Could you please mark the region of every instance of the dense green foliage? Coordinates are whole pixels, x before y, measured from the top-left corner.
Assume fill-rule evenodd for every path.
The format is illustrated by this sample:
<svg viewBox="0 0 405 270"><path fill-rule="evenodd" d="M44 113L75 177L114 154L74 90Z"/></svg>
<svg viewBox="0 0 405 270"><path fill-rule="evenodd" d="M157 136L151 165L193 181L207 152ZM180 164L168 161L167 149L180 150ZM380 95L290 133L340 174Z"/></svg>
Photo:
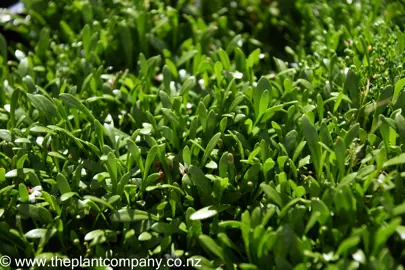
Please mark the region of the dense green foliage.
<svg viewBox="0 0 405 270"><path fill-rule="evenodd" d="M359 0L335 1L319 0L275 1L101 0L25 0L26 14L18 15L0 12L0 26L11 36L0 36L0 254L18 258L65 256L111 257L202 258L203 269L400 269L405 261L405 90L405 4L403 0Z"/></svg>

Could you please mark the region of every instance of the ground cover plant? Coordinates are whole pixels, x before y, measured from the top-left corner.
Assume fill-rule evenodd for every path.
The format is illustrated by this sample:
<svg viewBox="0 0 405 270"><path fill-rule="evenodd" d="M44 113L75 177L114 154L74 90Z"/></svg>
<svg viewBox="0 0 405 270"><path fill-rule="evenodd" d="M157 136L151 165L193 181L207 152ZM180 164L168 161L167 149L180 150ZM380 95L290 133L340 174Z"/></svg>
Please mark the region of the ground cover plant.
<svg viewBox="0 0 405 270"><path fill-rule="evenodd" d="M57 1L25 0L25 13L17 15L2 9L0 16L0 148L0 254L16 258L52 257L177 258L199 258L204 269L403 269L405 251L405 184L405 69L405 2L400 0L294 1L220 1L61 0Z"/></svg>

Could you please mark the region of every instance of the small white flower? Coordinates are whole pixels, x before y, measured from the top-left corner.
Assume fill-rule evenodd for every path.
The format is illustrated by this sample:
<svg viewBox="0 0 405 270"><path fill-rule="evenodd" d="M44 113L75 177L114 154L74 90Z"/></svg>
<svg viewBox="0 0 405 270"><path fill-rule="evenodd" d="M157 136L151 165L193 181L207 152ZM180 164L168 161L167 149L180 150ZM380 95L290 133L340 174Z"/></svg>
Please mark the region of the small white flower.
<svg viewBox="0 0 405 270"><path fill-rule="evenodd" d="M43 141L44 141L44 137L40 136L36 138L36 142L38 145L42 145Z"/></svg>
<svg viewBox="0 0 405 270"><path fill-rule="evenodd" d="M29 197L30 202L32 203L36 202L35 201L36 196L34 194L30 194Z"/></svg>
<svg viewBox="0 0 405 270"><path fill-rule="evenodd" d="M234 72L232 74L234 78L239 79L243 78L243 73L242 73L238 71Z"/></svg>
<svg viewBox="0 0 405 270"><path fill-rule="evenodd" d="M185 69L180 69L178 73L181 81L184 81L186 77L187 73Z"/></svg>
<svg viewBox="0 0 405 270"><path fill-rule="evenodd" d="M112 116L109 114L108 114L104 121L105 121L106 124L109 124L113 126L114 125Z"/></svg>
<svg viewBox="0 0 405 270"><path fill-rule="evenodd" d="M39 191L34 191L30 194L33 195L36 197L38 197L42 195L43 194Z"/></svg>
<svg viewBox="0 0 405 270"><path fill-rule="evenodd" d="M40 197L42 195L41 190L42 192L42 187L40 186L36 186L32 188L28 188L28 192L30 193L29 195L29 199L31 203L34 203L36 199L36 197ZM19 198L18 201L21 201L21 198Z"/></svg>
<svg viewBox="0 0 405 270"><path fill-rule="evenodd" d="M187 174L188 170L188 166L187 163L184 163L184 165L180 163L179 164L179 170L182 175Z"/></svg>
<svg viewBox="0 0 405 270"><path fill-rule="evenodd" d="M32 188L31 191L31 192L42 191L43 190L41 186L36 186Z"/></svg>
<svg viewBox="0 0 405 270"><path fill-rule="evenodd" d="M164 77L162 73L159 74L155 76L155 80L159 81L163 81Z"/></svg>
<svg viewBox="0 0 405 270"><path fill-rule="evenodd" d="M36 186L31 189L28 191L32 194L29 195L30 202L33 203L35 202L35 198L37 197L40 197L42 195L41 190L42 192L42 187L40 186Z"/></svg>
<svg viewBox="0 0 405 270"><path fill-rule="evenodd" d="M203 89L205 89L205 86L204 79L200 79L198 82L200 87Z"/></svg>
<svg viewBox="0 0 405 270"><path fill-rule="evenodd" d="M173 93L171 94L176 93L177 89L176 87L176 83L173 81L171 81L170 84L170 91Z"/></svg>

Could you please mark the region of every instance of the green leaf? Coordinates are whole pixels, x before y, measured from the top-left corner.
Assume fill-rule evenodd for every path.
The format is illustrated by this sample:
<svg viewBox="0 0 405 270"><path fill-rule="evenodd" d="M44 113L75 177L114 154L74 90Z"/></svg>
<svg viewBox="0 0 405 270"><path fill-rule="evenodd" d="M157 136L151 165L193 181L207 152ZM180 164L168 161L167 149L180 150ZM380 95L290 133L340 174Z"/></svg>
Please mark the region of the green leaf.
<svg viewBox="0 0 405 270"><path fill-rule="evenodd" d="M170 84L172 80L171 75L171 73L169 67L166 65L164 65L163 70L163 81L166 93L170 93Z"/></svg>
<svg viewBox="0 0 405 270"><path fill-rule="evenodd" d="M18 68L19 74L23 77L27 75L28 75L28 74L30 67L30 63L28 58L26 57L22 59L21 60L18 66Z"/></svg>
<svg viewBox="0 0 405 270"><path fill-rule="evenodd" d="M223 259L223 250L210 236L202 234L203 235L198 236L199 242L200 240L201 245L218 257L222 259Z"/></svg>
<svg viewBox="0 0 405 270"><path fill-rule="evenodd" d="M338 167L339 168L341 177L343 177L345 174L345 161L346 153L345 155L346 150L346 146L344 140L340 137L338 137L336 142L335 145L334 150Z"/></svg>
<svg viewBox="0 0 405 270"><path fill-rule="evenodd" d="M208 206L200 209L193 213L190 217L191 220L202 220L210 218L217 215L228 208L228 206L218 205L220 206Z"/></svg>
<svg viewBox="0 0 405 270"><path fill-rule="evenodd" d="M205 164L212 151L214 150L221 136L221 133L219 132L213 136L208 143L203 157L202 164Z"/></svg>
<svg viewBox="0 0 405 270"><path fill-rule="evenodd" d="M168 68L169 71L170 69L171 75L173 75L177 80L178 76L178 71L175 64L171 61L169 60L171 59L166 59L165 61L166 65ZM169 92L170 89L167 90ZM169 87L170 88L170 84Z"/></svg>
<svg viewBox="0 0 405 270"><path fill-rule="evenodd" d="M75 40L75 34L71 28L70 28L68 23L66 21L62 20L61 19L60 23L59 23L63 33L67 39L68 39L69 43L73 43Z"/></svg>
<svg viewBox="0 0 405 270"><path fill-rule="evenodd" d="M61 212L61 211L60 207L56 199L53 195L51 195L45 191L41 191L42 195L42 196L47 203L49 204L50 208L54 210L59 216Z"/></svg>
<svg viewBox="0 0 405 270"><path fill-rule="evenodd" d="M140 151L137 145L130 139L128 139L127 142L128 149L132 159L135 161L138 167L141 171L144 171L144 166L143 159L142 159Z"/></svg>
<svg viewBox="0 0 405 270"><path fill-rule="evenodd" d="M134 54L133 49L134 47L131 28L130 28L126 22L127 21L123 21L118 24L117 30L119 34L120 39L120 43L124 52L126 65L130 68L132 68L133 62L133 56ZM145 43L145 39L143 39L141 43L141 47ZM142 17L140 14L139 18ZM142 27L139 28L142 29Z"/></svg>
<svg viewBox="0 0 405 270"><path fill-rule="evenodd" d="M85 114L92 123L95 121L95 118L89 109L80 102L76 97L72 95L67 93L62 93L64 94L60 94L61 99L67 104L72 107L80 111Z"/></svg>
<svg viewBox="0 0 405 270"><path fill-rule="evenodd" d="M215 73L217 81L217 85L220 86L223 78L222 71L223 73L223 66L221 62L216 62L214 66Z"/></svg>
<svg viewBox="0 0 405 270"><path fill-rule="evenodd" d="M311 228L315 225L315 222L320 222L318 223L322 226L323 225L329 220L330 216L330 212L328 208L324 202L320 200L314 199L312 199L311 212L312 212L306 227L305 229L305 233L308 233Z"/></svg>
<svg viewBox="0 0 405 270"><path fill-rule="evenodd" d="M4 129L0 129L0 139L4 140L5 141L11 142L12 140L12 133L11 135L10 131Z"/></svg>
<svg viewBox="0 0 405 270"><path fill-rule="evenodd" d="M183 150L182 155L183 156L183 160L187 165L191 165L191 155L190 148L186 145Z"/></svg>
<svg viewBox="0 0 405 270"><path fill-rule="evenodd" d="M239 34L234 37L233 38L228 44L226 48L226 52L229 56L231 54L238 45L238 43L241 39L242 41L242 35Z"/></svg>
<svg viewBox="0 0 405 270"><path fill-rule="evenodd" d="M61 203L62 202L66 201L75 196L79 197L79 194L75 192L66 192L68 193L64 193L60 198Z"/></svg>
<svg viewBox="0 0 405 270"><path fill-rule="evenodd" d="M86 195L82 198L85 199L92 201L96 203L98 203L112 210L115 210L115 208L109 203L104 199L100 198L90 195Z"/></svg>
<svg viewBox="0 0 405 270"><path fill-rule="evenodd" d="M153 220L158 221L158 217L147 212L139 210L126 208L123 208L111 214L110 218L112 222L135 222L143 220Z"/></svg>
<svg viewBox="0 0 405 270"><path fill-rule="evenodd" d="M4 168L0 168L0 183L4 182L6 179L5 173L6 175L6 173Z"/></svg>
<svg viewBox="0 0 405 270"><path fill-rule="evenodd" d="M27 238L35 239L39 239L45 236L45 235L47 231L47 229L43 229L39 228L40 229L34 229L27 232L24 236Z"/></svg>
<svg viewBox="0 0 405 270"><path fill-rule="evenodd" d="M159 95L160 99L162 102L163 107L167 109L171 109L172 107L172 103L169 96L166 92L162 91L159 91ZM169 87L168 89L170 89Z"/></svg>
<svg viewBox="0 0 405 270"><path fill-rule="evenodd" d="M222 63L225 70L230 70L231 68L230 60L228 55L224 50L220 48L218 51L218 54L220 58Z"/></svg>
<svg viewBox="0 0 405 270"><path fill-rule="evenodd" d="M401 91L405 86L405 78L403 78L399 80L395 85L394 93L392 102L395 103L397 102L395 101L397 101Z"/></svg>
<svg viewBox="0 0 405 270"><path fill-rule="evenodd" d="M174 123L177 126L181 125L180 124L178 117L175 115L171 109L162 108L162 111L164 115L169 121L170 122Z"/></svg>
<svg viewBox="0 0 405 270"><path fill-rule="evenodd" d="M66 178L63 174L59 173L57 176L56 181L57 179L57 185L60 192L62 194L66 193L71 192L71 189L69 184Z"/></svg>
<svg viewBox="0 0 405 270"><path fill-rule="evenodd" d="M405 153L403 153L399 155L385 162L384 161L383 167L385 168L390 166L399 165L405 164Z"/></svg>
<svg viewBox="0 0 405 270"><path fill-rule="evenodd" d="M357 175L357 172L353 172L355 173L351 173L342 178L338 186L338 188L343 187L341 186L347 185L353 182L355 179Z"/></svg>
<svg viewBox="0 0 405 270"><path fill-rule="evenodd" d="M347 146L348 148L355 139L358 135L360 129L360 125L361 124L357 123L350 128L346 135L344 139L345 144L346 148Z"/></svg>
<svg viewBox="0 0 405 270"><path fill-rule="evenodd" d="M267 122L270 119L274 116L276 112L282 111L284 106L283 104L278 104L280 105L273 106L267 109L264 113L262 117L260 122L263 123Z"/></svg>
<svg viewBox="0 0 405 270"><path fill-rule="evenodd" d="M405 214L405 202L397 206L393 209L393 215L396 216L402 215Z"/></svg>
<svg viewBox="0 0 405 270"><path fill-rule="evenodd" d="M391 102L394 90L392 86L388 85L382 90L380 92L377 103L375 104L374 111L373 121L372 126L372 130L376 129L379 118L379 117L386 109L388 104Z"/></svg>
<svg viewBox="0 0 405 270"><path fill-rule="evenodd" d="M395 233L397 229L401 224L403 220L399 217L397 217L389 222L387 225L382 225L378 230L376 233L375 238L375 242L373 248L373 254L377 254L377 253L381 247L382 246L384 245L391 236L391 235Z"/></svg>
<svg viewBox="0 0 405 270"><path fill-rule="evenodd" d="M39 40L35 48L35 50L39 57L43 59L45 58L47 50L48 50L50 43L50 30L47 28L43 28L40 33L39 36Z"/></svg>
<svg viewBox="0 0 405 270"><path fill-rule="evenodd" d="M318 133L315 127L306 115L303 115L302 118L303 132L311 152L312 161L314 162L315 168L318 175L320 175L321 171L321 147L319 144L319 140Z"/></svg>
<svg viewBox="0 0 405 270"><path fill-rule="evenodd" d="M299 79L295 82L295 85L299 85L299 84L303 86L306 89L312 92L313 90L314 92L313 85L308 80L302 79L301 78Z"/></svg>
<svg viewBox="0 0 405 270"><path fill-rule="evenodd" d="M346 253L352 248L356 247L360 242L361 239L357 236L353 236L349 238L344 240L339 246L336 253L338 255L342 255Z"/></svg>
<svg viewBox="0 0 405 270"><path fill-rule="evenodd" d="M260 99L259 109L258 113L259 112L258 116L259 118L267 111L270 100L270 95L268 90L265 90L262 95Z"/></svg>
<svg viewBox="0 0 405 270"><path fill-rule="evenodd" d="M233 112L234 110L246 97L244 94L241 94L237 96L233 101L229 109L229 112Z"/></svg>
<svg viewBox="0 0 405 270"><path fill-rule="evenodd" d="M25 185L26 184L20 183L19 186L19 194L21 202L25 203L29 202L29 196L27 188Z"/></svg>
<svg viewBox="0 0 405 270"><path fill-rule="evenodd" d="M192 165L189 169L188 173L193 183L197 188L202 201L204 205L213 205L212 188L210 181L199 168Z"/></svg>
<svg viewBox="0 0 405 270"><path fill-rule="evenodd" d="M105 130L104 128L98 120L95 120L93 126L94 124L94 128L100 148L103 149L104 147L104 140Z"/></svg>
<svg viewBox="0 0 405 270"><path fill-rule="evenodd" d="M138 237L138 240L141 241L147 241L151 240L153 236L150 233L145 231L146 232L142 232Z"/></svg>
<svg viewBox="0 0 405 270"><path fill-rule="evenodd" d="M39 206L27 204L22 204L17 206L18 211L22 216L34 219L44 224L48 224L52 222L53 219L51 214L50 213L46 208Z"/></svg>
<svg viewBox="0 0 405 270"><path fill-rule="evenodd" d="M360 106L360 94L359 79L356 73L350 69L349 69L346 75L346 79L344 85L344 94L348 93L351 100L352 100L352 104L355 108L359 108Z"/></svg>
<svg viewBox="0 0 405 270"><path fill-rule="evenodd" d="M180 95L183 95L189 92L196 84L196 78L193 76L192 76L187 79L186 80L183 84L180 90Z"/></svg>
<svg viewBox="0 0 405 270"><path fill-rule="evenodd" d="M97 229L99 230L94 230L86 234L84 238L85 241L90 241L96 238L98 238L102 236L105 236L105 231L103 230Z"/></svg>
<svg viewBox="0 0 405 270"><path fill-rule="evenodd" d="M198 53L198 50L193 50L189 51L181 56L177 61L177 62L176 66L179 67L186 63L187 62L192 58Z"/></svg>
<svg viewBox="0 0 405 270"><path fill-rule="evenodd" d="M112 152L110 152L107 157L106 165L108 170L108 172L111 178L113 193L115 193L118 182L118 162L115 156Z"/></svg>
<svg viewBox="0 0 405 270"><path fill-rule="evenodd" d="M5 37L0 33L0 55L3 59L3 62L6 63L8 61L7 44Z"/></svg>
<svg viewBox="0 0 405 270"><path fill-rule="evenodd" d="M257 49L255 50L249 55L247 60L246 63L248 68L251 68L259 62L260 58L260 53L261 53L260 49Z"/></svg>
<svg viewBox="0 0 405 270"><path fill-rule="evenodd" d="M146 160L145 165L145 169L143 173L143 179L146 180L150 169L155 159L157 152L157 146L153 146L149 151Z"/></svg>
<svg viewBox="0 0 405 270"><path fill-rule="evenodd" d="M274 203L281 208L283 207L283 203L281 198L278 192L272 187L264 183L262 183L261 182L260 187L269 199Z"/></svg>
<svg viewBox="0 0 405 270"><path fill-rule="evenodd" d="M181 229L173 224L169 224L164 222L156 222L158 223L154 223L151 227L152 230L158 233L164 234L167 235L171 235L175 233L179 233L183 232Z"/></svg>
<svg viewBox="0 0 405 270"><path fill-rule="evenodd" d="M254 88L253 93L252 99L254 107L254 110L257 116L259 116L260 110L261 106L263 110L268 104L269 94L265 94L265 96L263 96L265 90L270 91L271 91L271 84L269 80L265 77L261 77L256 87ZM264 99L261 103L262 95ZM265 104L266 102L267 100L267 105ZM263 103L262 106L261 105L262 102Z"/></svg>
<svg viewBox="0 0 405 270"><path fill-rule="evenodd" d="M10 127L13 128L16 126L16 113L18 102L23 93L21 90L17 89L12 93L11 97L10 108Z"/></svg>

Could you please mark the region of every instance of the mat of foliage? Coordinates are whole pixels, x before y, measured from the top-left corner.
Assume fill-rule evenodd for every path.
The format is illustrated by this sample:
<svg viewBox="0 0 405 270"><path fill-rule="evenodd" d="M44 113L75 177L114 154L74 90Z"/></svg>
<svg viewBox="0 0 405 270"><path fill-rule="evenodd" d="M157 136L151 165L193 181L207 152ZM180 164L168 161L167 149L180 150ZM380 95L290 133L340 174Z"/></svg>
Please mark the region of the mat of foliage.
<svg viewBox="0 0 405 270"><path fill-rule="evenodd" d="M14 258L54 257L175 258L201 258L201 269L403 269L405 251L405 170L405 54L405 4L403 0L291 1L234 1L88 0L25 0L25 14L17 15L1 10L0 64L0 253Z"/></svg>

